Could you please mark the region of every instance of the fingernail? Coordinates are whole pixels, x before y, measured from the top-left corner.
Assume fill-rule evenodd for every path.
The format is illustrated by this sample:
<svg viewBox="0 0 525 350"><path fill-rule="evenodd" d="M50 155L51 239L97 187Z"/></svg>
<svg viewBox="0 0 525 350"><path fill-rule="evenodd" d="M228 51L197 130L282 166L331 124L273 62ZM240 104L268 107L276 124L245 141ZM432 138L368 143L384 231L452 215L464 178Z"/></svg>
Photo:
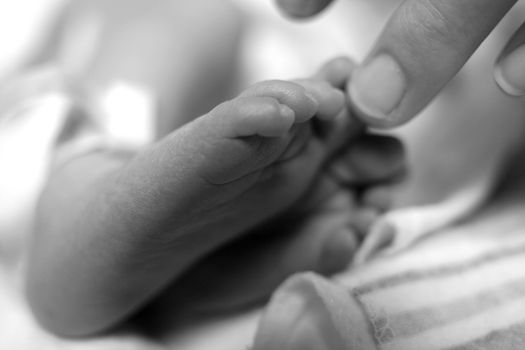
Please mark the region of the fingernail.
<svg viewBox="0 0 525 350"><path fill-rule="evenodd" d="M352 103L357 110L366 116L375 119L384 120L388 120L390 115L400 103L406 91L407 85L405 76L400 66L392 56L384 54L376 57L370 62L363 67L359 69L353 74L350 84L350 95Z"/></svg>
<svg viewBox="0 0 525 350"><path fill-rule="evenodd" d="M521 96L525 95L525 46L520 46L508 55L498 62L494 72L494 78L501 89L506 93L512 96Z"/></svg>
<svg viewBox="0 0 525 350"><path fill-rule="evenodd" d="M325 274L332 274L340 271L346 268L349 264L357 247L357 239L355 233L348 229L344 228L330 235L324 245L320 258L321 272Z"/></svg>

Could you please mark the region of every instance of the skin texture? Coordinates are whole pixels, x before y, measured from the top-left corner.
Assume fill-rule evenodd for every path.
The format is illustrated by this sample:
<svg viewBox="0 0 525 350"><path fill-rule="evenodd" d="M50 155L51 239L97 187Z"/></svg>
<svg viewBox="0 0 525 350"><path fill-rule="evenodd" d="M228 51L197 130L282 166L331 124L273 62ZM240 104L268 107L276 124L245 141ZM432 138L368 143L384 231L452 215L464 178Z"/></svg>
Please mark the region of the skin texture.
<svg viewBox="0 0 525 350"><path fill-rule="evenodd" d="M296 124L276 142L267 143L256 162L237 164L230 158L214 152L213 147L224 146L251 154L250 147L259 144L255 135L228 144L213 131L242 135L253 132L275 137L289 121L276 128L264 118L255 130L243 117L258 115L254 106L269 100L276 111L278 92L268 90L268 83L261 84L239 98L248 103L230 102L183 129L177 129L226 98L210 94L219 91L229 96L235 77L235 55L241 24L226 3L204 0L192 1L182 6L178 2L158 1L154 7L148 0L72 1L57 28L47 51L35 58L34 63L70 62L67 34L76 17L102 12L107 21L97 46L85 66L65 66L68 75L101 92L115 82L128 81L150 89L159 100L157 136L169 135L139 154L105 151L85 155L53 170L39 205L39 220L32 244L28 275L28 297L41 323L55 333L66 336L90 335L117 326L164 291L156 304L162 312L173 314L183 305L192 308L221 308L250 303L266 297L289 275L299 271L312 270L327 274L343 269L352 257L357 235L362 235L378 212L369 209L365 218L349 224L359 212L354 199L354 186L387 182L398 175L403 165L402 145L396 140L388 139L388 152L361 138L365 127L346 113L341 113L331 122L341 94L333 89L343 90L355 65L347 59L335 59L320 69L313 78L296 81L319 103L313 122ZM272 158L292 139L281 160L289 160L293 166L280 174L285 178L280 188L286 200L266 200L273 205L271 210L240 203L260 202L258 193L271 191L249 191L261 169L249 174L250 166ZM345 148L379 158L373 179L364 178L359 163L360 156L347 156ZM210 191L195 191L185 167L179 166L181 162L200 166ZM242 108L240 129L224 129L222 121L210 130L209 115L221 115L227 120L237 108ZM214 298L191 298L203 281L217 292ZM219 222L238 221L238 216L251 218L226 231L217 230ZM289 205L289 209L262 226L251 227ZM239 212L231 214L226 203L240 198ZM287 173L297 172L299 180L286 187ZM220 280L209 280L210 271L226 273ZM327 219L338 216L338 225L325 229ZM234 173L214 167L230 161ZM200 163L189 154L201 154L212 160ZM304 119L312 118L304 110L298 115ZM344 170L334 177L331 167ZM262 279L247 279L246 276L266 276ZM274 174L266 179L269 188L271 179L280 175ZM200 9L205 5L208 10L204 15ZM301 193L305 186L315 188ZM308 161L297 159L301 153ZM173 309L165 309L168 300Z"/></svg>
<svg viewBox="0 0 525 350"><path fill-rule="evenodd" d="M347 121L342 93L326 81L311 80L302 84L292 82L272 81L256 84L234 99L220 105L207 114L189 123L137 154L125 156L102 152L75 159L54 171L40 201L39 217L30 255L27 283L29 301L39 321L48 329L63 336L83 336L103 331L115 326L146 304L168 285L215 249L283 212L290 210L298 203L310 203L303 198L317 180L325 162L337 153L343 136L347 137L357 125ZM312 260L288 260L267 280L267 288L275 286L290 273L310 268L321 256L312 253ZM310 191L310 198L322 198L327 187L319 186L320 190ZM280 256L289 256L293 243L281 247ZM324 125L322 133L316 134L313 117ZM384 174L385 179L391 176L389 167ZM352 249L346 249L346 257L350 258ZM346 128L336 123L346 123Z"/></svg>
<svg viewBox="0 0 525 350"><path fill-rule="evenodd" d="M516 2L516 0L493 1L489 0L405 0L394 12L367 58L354 74L355 78L349 84L348 91L353 105L358 111L360 116L366 123L378 127L391 127L403 124L418 114L459 70L501 19ZM276 0L283 12L291 16L303 18L314 15L326 8L333 1L325 0ZM367 68L372 67L378 58L383 61L383 68L375 68L374 75L377 82L370 83L370 79L360 79L359 76L368 76ZM394 80L398 83L389 85L382 82ZM386 56L389 64L384 65Z"/></svg>
<svg viewBox="0 0 525 350"><path fill-rule="evenodd" d="M310 138L311 131L308 123L298 124L313 118L321 105L339 100L339 107L343 108L343 100L337 90L327 91L325 100L318 101L307 95L306 90L298 84L274 81L254 86L239 97L220 105L209 113L186 125L123 164L111 159L96 159L103 164L83 190L64 192L74 198L77 205L67 210L70 201L60 201L59 189L70 171L77 171L102 155L87 156L88 162L77 160L58 170L43 195L39 229L29 269L28 294L37 315L44 324L64 335L80 335L107 328L149 298L170 279L175 278L212 247L221 244L290 206L311 182L324 157L321 144ZM52 214L58 207L69 215L64 218ZM292 182L285 180L293 173L303 175ZM68 281L75 276L85 276L73 284Z"/></svg>

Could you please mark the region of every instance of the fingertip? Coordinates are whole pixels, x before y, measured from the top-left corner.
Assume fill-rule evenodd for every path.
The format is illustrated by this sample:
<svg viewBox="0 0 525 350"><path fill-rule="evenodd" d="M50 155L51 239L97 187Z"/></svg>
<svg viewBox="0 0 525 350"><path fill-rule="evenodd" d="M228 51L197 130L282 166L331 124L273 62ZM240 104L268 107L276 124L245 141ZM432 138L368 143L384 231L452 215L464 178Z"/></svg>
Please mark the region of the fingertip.
<svg viewBox="0 0 525 350"><path fill-rule="evenodd" d="M355 87L349 86L347 89L349 104L355 117L363 123L368 127L382 130L391 129L403 124L397 121L389 119L386 115L380 112L376 109L370 107L363 103L359 93Z"/></svg>
<svg viewBox="0 0 525 350"><path fill-rule="evenodd" d="M452 78L456 75L487 36L515 4L517 0L499 0L433 1L408 0L401 2L391 14L365 63L354 72L348 90L352 105L357 111L358 116L368 125L379 128L390 128L404 124L421 112Z"/></svg>
<svg viewBox="0 0 525 350"><path fill-rule="evenodd" d="M347 82L350 78L356 66L356 62L346 56L342 56L333 59L323 64L316 74L315 73L314 78L328 82L331 85L341 90L345 89Z"/></svg>
<svg viewBox="0 0 525 350"><path fill-rule="evenodd" d="M359 118L369 126L377 128L390 128L398 126L405 122L404 118L400 118L397 110L405 96L407 89L407 83L405 75L398 62L390 55L383 54L374 58L369 62L355 71L347 83L347 89L350 103Z"/></svg>

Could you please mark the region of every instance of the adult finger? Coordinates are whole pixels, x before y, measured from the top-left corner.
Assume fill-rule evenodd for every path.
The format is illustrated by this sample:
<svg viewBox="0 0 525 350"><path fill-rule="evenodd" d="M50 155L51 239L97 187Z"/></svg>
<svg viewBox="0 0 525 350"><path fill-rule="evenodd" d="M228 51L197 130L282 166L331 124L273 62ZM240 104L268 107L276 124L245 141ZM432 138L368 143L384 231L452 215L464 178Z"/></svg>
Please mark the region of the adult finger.
<svg viewBox="0 0 525 350"><path fill-rule="evenodd" d="M354 72L348 88L352 103L362 119L372 126L381 127L392 127L404 123L420 112L450 79L454 76L509 9L515 4L517 0L405 0L392 15L377 43L363 65Z"/></svg>
<svg viewBox="0 0 525 350"><path fill-rule="evenodd" d="M525 96L525 25L524 23L513 36L505 47L496 64L494 75L496 81L503 91L512 96Z"/></svg>
<svg viewBox="0 0 525 350"><path fill-rule="evenodd" d="M298 18L305 18L310 17L320 12L326 8L334 0L276 0L278 7L287 15L291 17Z"/></svg>

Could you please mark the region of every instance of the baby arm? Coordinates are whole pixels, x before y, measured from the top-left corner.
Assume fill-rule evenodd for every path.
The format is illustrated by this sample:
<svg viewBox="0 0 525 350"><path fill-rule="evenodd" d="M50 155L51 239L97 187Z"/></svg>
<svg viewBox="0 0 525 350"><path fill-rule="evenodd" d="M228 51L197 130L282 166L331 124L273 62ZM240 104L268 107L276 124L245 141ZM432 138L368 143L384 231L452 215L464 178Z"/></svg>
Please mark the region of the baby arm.
<svg viewBox="0 0 525 350"><path fill-rule="evenodd" d="M310 185L327 155L323 146L313 137L310 120L315 116L330 119L342 109L344 101L341 92L322 84L307 88L295 83L273 81L255 85L240 96L221 105L136 155L105 152L95 152L73 160L54 170L40 200L36 230L31 245L27 277L27 293L32 308L40 322L55 333L66 336L85 336L106 330L120 323L150 300L191 265L217 247L283 211L297 201Z"/></svg>

